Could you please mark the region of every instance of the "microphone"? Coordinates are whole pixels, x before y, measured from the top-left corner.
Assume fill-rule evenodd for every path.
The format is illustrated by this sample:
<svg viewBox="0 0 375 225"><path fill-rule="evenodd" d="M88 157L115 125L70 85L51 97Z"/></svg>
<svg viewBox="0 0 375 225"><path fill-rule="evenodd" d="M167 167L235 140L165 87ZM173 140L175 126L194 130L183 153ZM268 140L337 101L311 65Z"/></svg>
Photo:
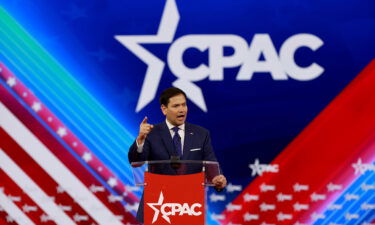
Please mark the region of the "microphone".
<svg viewBox="0 0 375 225"><path fill-rule="evenodd" d="M173 154L170 159L171 163L171 167L174 169L179 169L181 167L181 163L179 162L180 160L180 156L175 156L177 155L173 156Z"/></svg>

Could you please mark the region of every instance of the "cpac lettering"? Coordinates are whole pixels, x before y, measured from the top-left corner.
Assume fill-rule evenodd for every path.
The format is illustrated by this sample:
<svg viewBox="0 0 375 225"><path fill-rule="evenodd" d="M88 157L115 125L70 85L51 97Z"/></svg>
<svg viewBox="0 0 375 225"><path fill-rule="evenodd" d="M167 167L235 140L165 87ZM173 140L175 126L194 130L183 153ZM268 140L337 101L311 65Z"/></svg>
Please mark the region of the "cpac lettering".
<svg viewBox="0 0 375 225"><path fill-rule="evenodd" d="M308 66L302 67L295 62L294 57L297 50L301 48L308 48L312 51L316 51L323 45L323 41L318 37L311 34L297 34L290 37L282 44L278 54L268 34L256 34L253 38L249 46L245 40L241 37L236 35L189 35L183 36L175 41L170 48L168 54L168 64L172 72L180 79L190 81L199 81L208 78L213 81L219 81L224 79L224 69L241 66L236 78L236 80L243 81L252 79L254 73L259 72L269 72L273 80L286 80L290 78L301 81L308 81L316 78L324 72L324 68L313 62ZM208 66L203 63L194 68L190 68L185 65L183 61L183 55L188 48L194 48L202 51L209 50L208 57ZM224 47L229 47L233 49L233 55L224 55ZM260 60L263 54L264 60Z"/></svg>
<svg viewBox="0 0 375 225"><path fill-rule="evenodd" d="M166 203L162 205L161 209L161 213L166 216L173 216L177 214L181 216L185 214L187 214L191 216L198 216L202 214L202 212L200 211L196 211L196 208L201 208L202 206L201 204L197 203L193 204L190 208L189 206L186 202L182 205L178 203Z"/></svg>

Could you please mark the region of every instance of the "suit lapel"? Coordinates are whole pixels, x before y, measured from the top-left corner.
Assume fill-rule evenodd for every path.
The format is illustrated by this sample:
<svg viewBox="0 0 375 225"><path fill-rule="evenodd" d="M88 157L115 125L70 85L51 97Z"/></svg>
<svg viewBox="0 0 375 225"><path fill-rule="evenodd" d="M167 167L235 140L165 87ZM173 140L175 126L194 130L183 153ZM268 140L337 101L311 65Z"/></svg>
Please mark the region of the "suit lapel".
<svg viewBox="0 0 375 225"><path fill-rule="evenodd" d="M185 124L185 135L184 139L183 154L182 159L186 160L187 159L189 158L190 151L192 143L193 136L194 134L191 128L190 124L186 123Z"/></svg>
<svg viewBox="0 0 375 225"><path fill-rule="evenodd" d="M174 149L171 135L167 125L165 121L162 125L161 133L162 139L164 143L164 145L169 154L169 156L174 155Z"/></svg>

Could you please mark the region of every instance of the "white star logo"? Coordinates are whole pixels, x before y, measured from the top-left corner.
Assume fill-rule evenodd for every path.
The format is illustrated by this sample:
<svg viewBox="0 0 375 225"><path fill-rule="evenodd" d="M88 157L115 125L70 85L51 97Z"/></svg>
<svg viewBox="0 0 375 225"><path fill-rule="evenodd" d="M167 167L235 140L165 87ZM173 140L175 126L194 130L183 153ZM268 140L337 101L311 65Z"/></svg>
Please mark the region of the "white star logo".
<svg viewBox="0 0 375 225"><path fill-rule="evenodd" d="M308 185L298 184L300 183L295 183L293 187L295 193L296 192L307 191L309 190L309 186Z"/></svg>
<svg viewBox="0 0 375 225"><path fill-rule="evenodd" d="M89 152L85 152L82 157L85 162L88 162L92 160L92 154Z"/></svg>
<svg viewBox="0 0 375 225"><path fill-rule="evenodd" d="M39 112L42 108L42 106L40 102L35 102L32 104L32 108L35 112Z"/></svg>
<svg viewBox="0 0 375 225"><path fill-rule="evenodd" d="M259 159L255 159L255 160L254 164L249 164L249 167L252 171L252 176L256 176L257 174L260 176L262 176L264 172L277 173L279 172L279 165L277 164L261 164L259 163Z"/></svg>
<svg viewBox="0 0 375 225"><path fill-rule="evenodd" d="M15 86L16 85L16 81L15 77L10 77L8 78L6 83L11 87Z"/></svg>
<svg viewBox="0 0 375 225"><path fill-rule="evenodd" d="M167 0L159 27L156 35L115 35L115 39L118 41L132 52L145 63L146 63L148 67L146 72L144 81L141 89L141 93L136 108L136 113L141 110L154 99L158 88L165 65L163 61L151 53L139 44L165 44L170 43L173 41L180 17L175 0ZM172 85L181 89L185 90L187 97L205 112L207 112L206 106L202 91L199 87L192 83L182 79L178 79L172 83Z"/></svg>
<svg viewBox="0 0 375 225"><path fill-rule="evenodd" d="M292 215L290 214L285 214L281 212L280 211L277 215L277 220L279 221L290 220L292 219Z"/></svg>
<svg viewBox="0 0 375 225"><path fill-rule="evenodd" d="M67 131L66 128L62 127L59 127L57 131L57 134L61 137L63 137L67 135Z"/></svg>
<svg viewBox="0 0 375 225"><path fill-rule="evenodd" d="M264 210L265 212L271 210L275 210L276 206L272 204L267 204L263 202L263 203L259 205L260 209L263 213Z"/></svg>
<svg viewBox="0 0 375 225"><path fill-rule="evenodd" d="M161 206L163 204L164 198L163 194L161 191L160 194L159 198L158 203L147 203L147 205L153 209L155 213L154 212L154 216L152 222L153 223L157 220L160 212L161 211L154 206ZM171 223L169 217L165 215L161 216L169 223Z"/></svg>
<svg viewBox="0 0 375 225"><path fill-rule="evenodd" d="M357 163L352 164L352 166L355 170L355 174L359 173L362 174L363 174L364 170L363 172L362 163L362 161L360 157L357 162Z"/></svg>
<svg viewBox="0 0 375 225"><path fill-rule="evenodd" d="M109 186L113 188L114 187L117 185L117 181L116 178L112 177L110 178L109 179L107 182Z"/></svg>
<svg viewBox="0 0 375 225"><path fill-rule="evenodd" d="M258 174L261 175L262 175L262 171L260 166L259 159L256 159L254 163L255 164L250 164L249 166L252 170L252 174L250 175L254 176Z"/></svg>
<svg viewBox="0 0 375 225"><path fill-rule="evenodd" d="M362 163L362 159L360 157L357 162L352 164L352 166L355 170L355 174L359 174L358 173L362 175L363 174L367 171L375 171L375 165L368 163L370 164Z"/></svg>

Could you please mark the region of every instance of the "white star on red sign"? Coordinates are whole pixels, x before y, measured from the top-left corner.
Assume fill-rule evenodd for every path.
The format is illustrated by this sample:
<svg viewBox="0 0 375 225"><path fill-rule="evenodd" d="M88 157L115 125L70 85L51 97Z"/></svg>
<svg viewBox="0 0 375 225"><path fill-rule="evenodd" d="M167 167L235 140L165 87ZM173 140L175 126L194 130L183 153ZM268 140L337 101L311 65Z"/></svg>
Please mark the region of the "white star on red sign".
<svg viewBox="0 0 375 225"><path fill-rule="evenodd" d="M154 206L161 206L163 202L164 198L163 194L161 191L160 194L159 199L157 203L147 203L147 205L153 209L155 211L152 223L154 223L158 218L160 210L159 210ZM165 216L161 216L169 223L171 223L169 217Z"/></svg>

